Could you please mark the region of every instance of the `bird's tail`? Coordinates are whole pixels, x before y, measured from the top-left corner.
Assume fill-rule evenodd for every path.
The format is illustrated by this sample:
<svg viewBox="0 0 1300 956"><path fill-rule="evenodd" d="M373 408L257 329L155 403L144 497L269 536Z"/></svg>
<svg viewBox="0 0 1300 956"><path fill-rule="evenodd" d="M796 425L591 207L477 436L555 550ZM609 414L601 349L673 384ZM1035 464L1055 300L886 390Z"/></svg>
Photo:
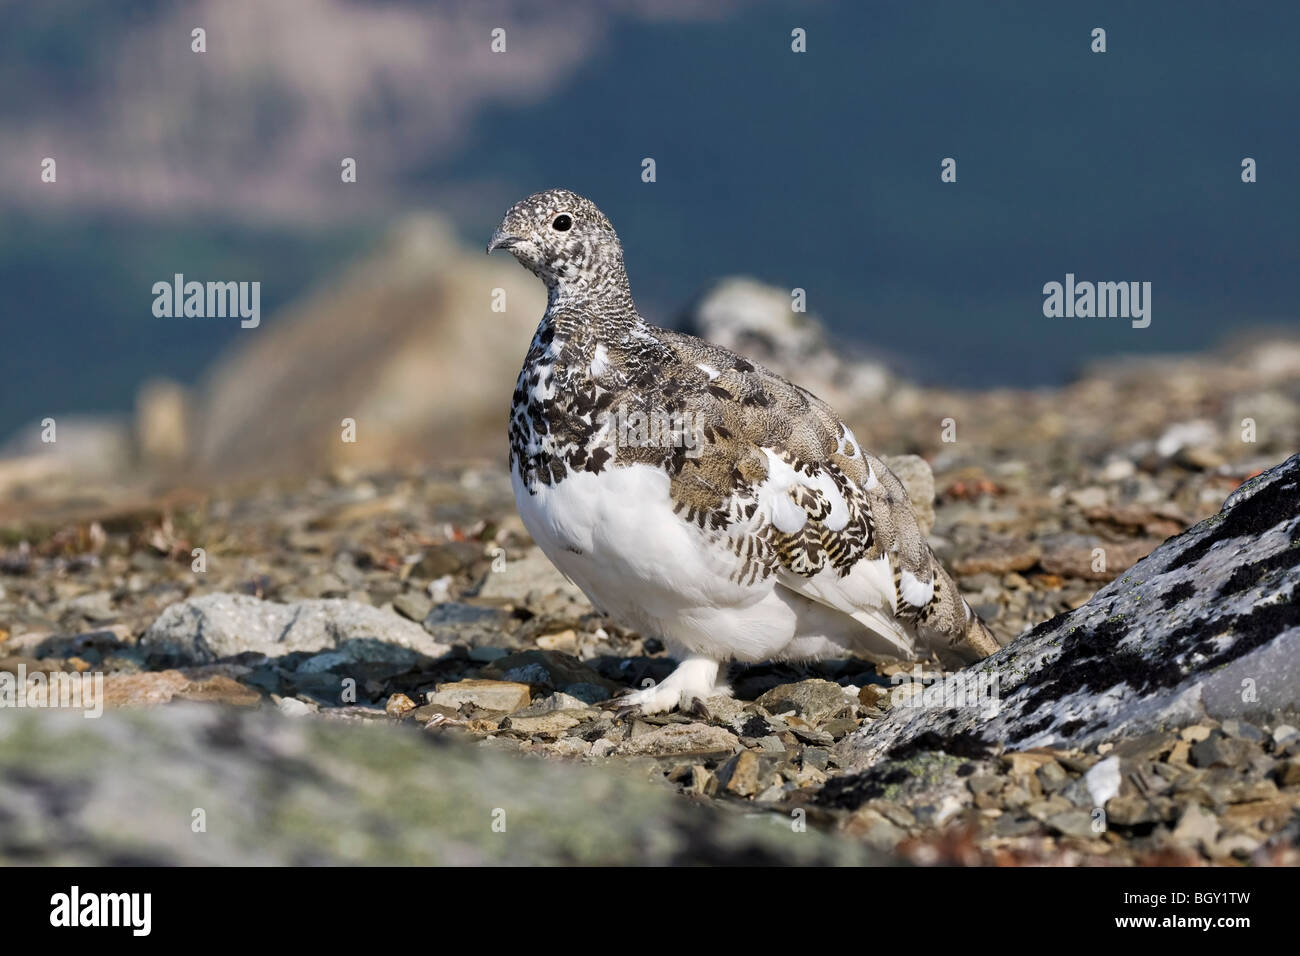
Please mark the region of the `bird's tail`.
<svg viewBox="0 0 1300 956"><path fill-rule="evenodd" d="M992 633L961 594L943 566L935 559L934 564L935 598L924 619L918 623L918 631L924 643L946 664L965 664L985 658L999 650L1000 646Z"/></svg>

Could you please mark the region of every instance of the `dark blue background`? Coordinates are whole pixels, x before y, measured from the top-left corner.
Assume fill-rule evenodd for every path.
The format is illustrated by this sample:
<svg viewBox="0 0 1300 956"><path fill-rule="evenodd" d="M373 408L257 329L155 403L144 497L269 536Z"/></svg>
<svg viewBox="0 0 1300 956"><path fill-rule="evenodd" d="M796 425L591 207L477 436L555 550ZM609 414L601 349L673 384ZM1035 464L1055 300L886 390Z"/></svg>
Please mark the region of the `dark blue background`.
<svg viewBox="0 0 1300 956"><path fill-rule="evenodd" d="M671 324L707 282L738 272L808 292L808 306L842 334L923 380L964 386L1031 385L1063 381L1085 360L1121 353L1200 349L1264 322L1300 327L1296 285L1300 264L1300 3L1139 2L1135 3L763 3L714 22L617 21L595 57L543 103L479 113L457 155L423 164L406 185L413 205L454 194L460 184L504 183L499 205L475 204L458 225L468 245L480 246L510 201L538 188L562 184L591 196L611 216L624 239L634 292L651 320ZM0 434L49 412L128 408L140 379L157 373L193 382L215 353L241 334L236 323L160 323L149 314L151 283L178 270L211 278L263 274L263 317L374 241L388 219L317 228L261 230L232 223L44 216L30 212L7 214L0 247L5 347L0 350ZM1153 283L1153 323L1139 331L1120 319L1045 319L1041 286L1070 272L1086 279ZM1247 155L1258 161L1259 183L1242 184L1240 162ZM791 27L808 30L808 53L790 53ZM941 158L958 161L957 184L939 182ZM1094 26L1108 30L1108 53L1089 51ZM639 181L644 156L657 160L657 183ZM59 44L52 44L50 75L60 73Z"/></svg>

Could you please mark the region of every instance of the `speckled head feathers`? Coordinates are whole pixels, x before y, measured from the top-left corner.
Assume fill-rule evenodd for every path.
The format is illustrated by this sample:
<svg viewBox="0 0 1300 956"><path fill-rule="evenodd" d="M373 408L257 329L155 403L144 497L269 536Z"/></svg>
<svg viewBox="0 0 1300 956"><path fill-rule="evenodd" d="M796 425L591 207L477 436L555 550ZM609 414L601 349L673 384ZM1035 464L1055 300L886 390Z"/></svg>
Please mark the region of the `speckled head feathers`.
<svg viewBox="0 0 1300 956"><path fill-rule="evenodd" d="M508 210L487 246L488 253L504 248L511 252L521 264L540 277L551 288L569 286L591 293L598 293L603 286L626 287L621 244L612 224L593 202L567 189L551 188L534 194L516 203Z"/></svg>

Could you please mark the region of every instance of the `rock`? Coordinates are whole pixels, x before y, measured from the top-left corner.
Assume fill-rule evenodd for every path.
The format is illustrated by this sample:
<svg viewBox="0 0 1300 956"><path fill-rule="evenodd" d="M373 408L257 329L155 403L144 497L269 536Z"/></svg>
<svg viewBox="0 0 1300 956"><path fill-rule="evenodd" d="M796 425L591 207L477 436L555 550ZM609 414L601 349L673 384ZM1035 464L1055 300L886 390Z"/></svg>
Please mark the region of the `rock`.
<svg viewBox="0 0 1300 956"><path fill-rule="evenodd" d="M1214 728L1201 724L1194 724L1183 728L1179 731L1179 735L1182 740L1192 744L1207 739L1213 731Z"/></svg>
<svg viewBox="0 0 1300 956"><path fill-rule="evenodd" d="M838 740L859 727L860 721L852 717L847 716L827 721L820 730L834 740Z"/></svg>
<svg viewBox="0 0 1300 956"><path fill-rule="evenodd" d="M335 596L346 594L348 590L347 586L338 576L331 573L323 573L309 576L300 583L299 588L302 594L312 598Z"/></svg>
<svg viewBox="0 0 1300 956"><path fill-rule="evenodd" d="M556 651L573 654L577 651L577 634L572 628L556 633L539 636L536 640L538 647L543 650Z"/></svg>
<svg viewBox="0 0 1300 956"><path fill-rule="evenodd" d="M412 575L423 579L436 580L458 573L472 566L474 562L483 557L483 545L473 541L451 541L427 550L411 568Z"/></svg>
<svg viewBox="0 0 1300 956"><path fill-rule="evenodd" d="M1130 505L1097 507L1085 509L1084 514L1091 523L1113 527L1126 533L1143 533L1150 538L1163 539L1179 533L1189 524L1176 505L1165 504L1151 507Z"/></svg>
<svg viewBox="0 0 1300 956"><path fill-rule="evenodd" d="M1107 493L1104 488L1093 486L1072 491L1067 495L1069 503L1080 509L1098 508L1104 506L1108 499Z"/></svg>
<svg viewBox="0 0 1300 956"><path fill-rule="evenodd" d="M1151 552L1158 542L1148 539L1119 542L1110 542L1084 535L1064 534L1050 536L1044 539L1040 562L1045 571L1067 577L1099 581L1110 581Z"/></svg>
<svg viewBox="0 0 1300 956"><path fill-rule="evenodd" d="M390 717L399 718L404 717L414 711L417 706L405 693L393 693L385 704L385 711Z"/></svg>
<svg viewBox="0 0 1300 956"><path fill-rule="evenodd" d="M1180 843L1200 847L1208 852L1214 847L1221 827L1216 817L1195 803L1190 803L1183 812L1173 832L1174 839Z"/></svg>
<svg viewBox="0 0 1300 956"><path fill-rule="evenodd" d="M925 459L915 455L901 455L897 456L886 456L882 459L891 472L900 479L908 495L918 526L923 536L929 536L935 521L935 483L931 467Z"/></svg>
<svg viewBox="0 0 1300 956"><path fill-rule="evenodd" d="M1163 818L1159 810L1152 802L1137 794L1119 796L1111 800L1106 807L1106 819L1110 823L1126 827L1158 822Z"/></svg>
<svg viewBox="0 0 1300 956"><path fill-rule="evenodd" d="M1050 753L1038 751L1006 753L1003 757L1003 761L1008 765L1010 772L1013 776L1024 776L1035 774L1040 768L1055 763L1055 759Z"/></svg>
<svg viewBox="0 0 1300 956"><path fill-rule="evenodd" d="M175 699L202 701L240 707L257 707L261 701L261 695L226 676L216 675L196 681L175 670L129 674L107 674L104 678L104 708L129 708L152 707L167 703Z"/></svg>
<svg viewBox="0 0 1300 956"><path fill-rule="evenodd" d="M1194 469L1207 471L1217 469L1226 464L1226 459L1213 448L1205 446L1188 446L1180 449L1176 456L1176 460L1184 466Z"/></svg>
<svg viewBox="0 0 1300 956"><path fill-rule="evenodd" d="M308 716L317 712L318 706L297 698L281 698L276 704L278 711L286 716L295 718Z"/></svg>
<svg viewBox="0 0 1300 956"><path fill-rule="evenodd" d="M506 681L469 679L456 682L438 684L435 692L427 694L427 703L435 706L448 707L459 707L467 703L485 710L512 713L528 706L530 702L530 689L528 684Z"/></svg>
<svg viewBox="0 0 1300 956"><path fill-rule="evenodd" d="M39 634L29 634L4 643L9 653L28 653L37 658L80 658L97 665L112 656L133 654L133 648L115 630L106 629L71 635L46 636Z"/></svg>
<svg viewBox="0 0 1300 956"><path fill-rule="evenodd" d="M774 715L779 715L792 711L810 724L818 725L840 715L851 707L852 703L841 686L833 682L819 679L809 679L798 683L781 685L761 695L755 703Z"/></svg>
<svg viewBox="0 0 1300 956"><path fill-rule="evenodd" d="M1131 478L1136 472L1136 467L1132 461L1121 458L1112 458L1105 464L1099 476L1106 482L1115 483Z"/></svg>
<svg viewBox="0 0 1300 956"><path fill-rule="evenodd" d="M858 696L859 702L866 707L888 707L890 699L890 688L875 683L867 684L860 688Z"/></svg>
<svg viewBox="0 0 1300 956"><path fill-rule="evenodd" d="M611 752L613 756L659 756L693 754L730 754L741 746L738 737L725 729L702 723L676 723L654 728L647 732L616 745Z"/></svg>
<svg viewBox="0 0 1300 956"><path fill-rule="evenodd" d="M1088 792L1095 806L1103 807L1121 791L1121 762L1118 757L1110 756L1097 763L1085 774L1084 778Z"/></svg>
<svg viewBox="0 0 1300 956"><path fill-rule="evenodd" d="M986 707L941 708L897 707L836 745L843 766L850 770L868 767L887 752L923 739L932 750L1067 745L1087 750L1107 740L1216 719L1248 716L1257 698L1277 710L1300 707L1300 514L1300 456L1295 456L1237 489L1218 514L1166 542L1078 609L1038 625L996 654L959 672L969 688L997 686L997 714L989 714Z"/></svg>
<svg viewBox="0 0 1300 956"><path fill-rule="evenodd" d="M1093 822L1091 814L1083 810L1071 809L1053 813L1045 818L1043 822L1054 831L1063 835L1084 839L1099 837L1100 833L1093 831Z"/></svg>
<svg viewBox="0 0 1300 956"><path fill-rule="evenodd" d="M1251 723L1235 718L1229 718L1222 721L1220 728L1223 734L1230 737L1258 744L1262 744L1268 737L1265 732Z"/></svg>
<svg viewBox="0 0 1300 956"><path fill-rule="evenodd" d="M845 832L863 840L867 845L883 852L891 852L908 835L906 830L900 828L871 806L865 806L856 810L845 825Z"/></svg>
<svg viewBox="0 0 1300 956"><path fill-rule="evenodd" d="M1182 449L1190 447L1209 447L1218 443L1218 434L1214 424L1207 420L1199 419L1174 424L1168 427L1155 443L1156 453L1165 458L1173 457Z"/></svg>
<svg viewBox="0 0 1300 956"><path fill-rule="evenodd" d="M963 576L983 573L1002 574L1030 569L1038 562L1042 553L1041 549L1036 543L1014 539L1000 538L981 543L975 552L954 562L953 569L956 573Z"/></svg>
<svg viewBox="0 0 1300 956"><path fill-rule="evenodd" d="M81 595L68 601L65 606L67 610L77 614L93 624L114 621L118 616L118 612L113 605L113 600L111 592L105 591L98 591Z"/></svg>
<svg viewBox="0 0 1300 956"><path fill-rule="evenodd" d="M518 712L514 716L533 716L561 710L581 711L590 709L587 702L573 696L561 692L557 692L546 697L533 701L526 710Z"/></svg>
<svg viewBox="0 0 1300 956"><path fill-rule="evenodd" d="M419 623L424 621L431 612L433 605L431 598L417 592L408 592L397 595L393 600L393 608L400 614L410 620Z"/></svg>
<svg viewBox="0 0 1300 956"><path fill-rule="evenodd" d="M510 615L500 609L483 607L457 602L446 602L434 606L423 620L423 627L441 643L466 645L472 648L500 646L508 636L503 632Z"/></svg>
<svg viewBox="0 0 1300 956"><path fill-rule="evenodd" d="M1061 765L1054 760L1039 768L1036 775L1043 790L1047 793L1053 793L1065 787L1070 781L1070 777Z"/></svg>
<svg viewBox="0 0 1300 956"><path fill-rule="evenodd" d="M1300 784L1300 758L1292 757L1278 764L1274 774L1275 781L1279 787L1290 787Z"/></svg>
<svg viewBox="0 0 1300 956"><path fill-rule="evenodd" d="M346 650L358 661L397 657L402 659L439 658L451 648L435 640L423 627L393 614L359 602L337 599L312 599L284 605L240 594L214 593L168 606L139 641L149 658L202 664L252 651L276 658L296 651Z"/></svg>
<svg viewBox="0 0 1300 956"><path fill-rule="evenodd" d="M853 841L691 804L660 785L578 764L531 761L443 737L435 748L414 725L367 721L293 720L273 710L236 711L182 703L164 710L117 712L92 721L70 713L11 712L0 735L0 817L6 821L0 864L103 866L126 863L166 866L418 865L647 866L754 864L804 866L879 865L887 858ZM188 826L159 826L159 821L188 819L199 804L210 821L227 821L230 838L197 840Z"/></svg>
<svg viewBox="0 0 1300 956"><path fill-rule="evenodd" d="M828 749L810 746L803 749L801 757L804 767L811 767L824 772L828 769L831 754Z"/></svg>
<svg viewBox="0 0 1300 956"><path fill-rule="evenodd" d="M620 686L609 681L592 668L571 655L558 652L531 650L513 654L495 661L482 671L482 676L526 683L543 692L562 691L589 704L610 699Z"/></svg>
<svg viewBox="0 0 1300 956"><path fill-rule="evenodd" d="M420 214L402 221L372 256L328 277L327 281L242 340L210 368L199 396L194 461L206 476L310 470L335 466L379 467L394 460L411 460L415 450L451 445L464 453L496 453L502 408L507 408L518 369L520 343L527 343L545 306L544 288L512 262L493 260L459 245L453 225L439 218ZM501 288L509 295L509 312L485 313L480 294L483 288ZM357 421L358 441L340 442L338 423L346 417Z"/></svg>
<svg viewBox="0 0 1300 956"><path fill-rule="evenodd" d="M551 608L552 612L566 611L576 617L593 611L584 594L562 574L537 547L528 550L523 557L506 561L498 568L491 569L476 596L484 600L494 600L520 605L538 605L549 599L560 602L558 608Z"/></svg>
<svg viewBox="0 0 1300 956"><path fill-rule="evenodd" d="M718 773L718 781L721 789L737 796L747 797L755 795L760 789L760 774L761 764L757 755L750 750L742 750L724 764Z"/></svg>
<svg viewBox="0 0 1300 956"><path fill-rule="evenodd" d="M503 719L500 725L502 730L511 730L523 734L557 735L583 722L590 717L593 712L556 710L539 714L513 714Z"/></svg>
<svg viewBox="0 0 1300 956"><path fill-rule="evenodd" d="M7 498L13 487L41 488L53 481L75 479L78 487L85 487L88 480L121 475L128 472L134 456L134 440L131 424L119 415L64 415L57 418L57 441L42 442L40 422L32 421L0 444L0 498Z"/></svg>
<svg viewBox="0 0 1300 956"><path fill-rule="evenodd" d="M1135 761L1158 760L1171 750L1177 739L1172 733L1158 731L1136 735L1117 743L1112 752L1114 756Z"/></svg>
<svg viewBox="0 0 1300 956"><path fill-rule="evenodd" d="M812 314L793 310L790 290L769 286L747 278L725 279L706 292L687 314L683 330L743 355L808 388L842 412L883 397L892 381L882 365L847 356L843 343L832 343L819 319Z"/></svg>
<svg viewBox="0 0 1300 956"><path fill-rule="evenodd" d="M1254 749L1247 742L1230 738L1221 731L1215 730L1205 739L1192 746L1190 750L1190 762L1195 766L1204 768L1220 766L1225 767L1239 766L1247 760Z"/></svg>

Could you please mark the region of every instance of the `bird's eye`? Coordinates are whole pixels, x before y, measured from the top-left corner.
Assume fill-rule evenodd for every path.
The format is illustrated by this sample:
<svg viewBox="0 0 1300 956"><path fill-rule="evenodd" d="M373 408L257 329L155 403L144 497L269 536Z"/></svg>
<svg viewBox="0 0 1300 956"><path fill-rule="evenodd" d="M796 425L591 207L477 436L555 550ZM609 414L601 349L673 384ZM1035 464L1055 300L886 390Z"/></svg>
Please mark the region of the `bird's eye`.
<svg viewBox="0 0 1300 956"><path fill-rule="evenodd" d="M552 226L557 231L566 231L570 229L572 225L572 218L567 214L561 214L554 219Z"/></svg>

